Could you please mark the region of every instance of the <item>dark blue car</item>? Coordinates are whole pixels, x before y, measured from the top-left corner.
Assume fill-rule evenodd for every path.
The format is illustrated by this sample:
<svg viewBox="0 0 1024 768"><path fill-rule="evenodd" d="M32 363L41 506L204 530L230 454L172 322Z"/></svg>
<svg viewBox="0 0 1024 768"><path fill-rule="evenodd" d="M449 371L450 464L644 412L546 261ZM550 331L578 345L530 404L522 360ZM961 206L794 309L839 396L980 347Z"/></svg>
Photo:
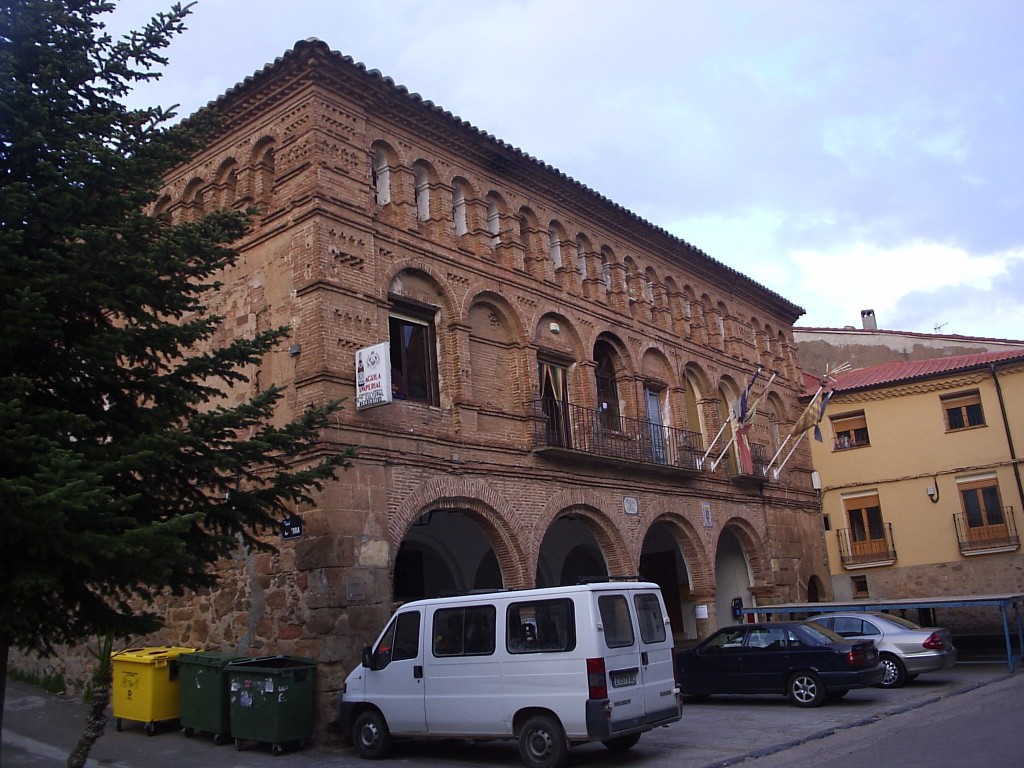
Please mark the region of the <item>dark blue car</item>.
<svg viewBox="0 0 1024 768"><path fill-rule="evenodd" d="M828 698L841 698L851 689L868 687L880 682L884 674L875 645L869 640L848 640L819 625L806 622L781 621L731 626L721 629L694 648L677 653L677 667L682 693L703 698L713 694L779 694L788 696L795 705L802 707L820 706Z"/></svg>

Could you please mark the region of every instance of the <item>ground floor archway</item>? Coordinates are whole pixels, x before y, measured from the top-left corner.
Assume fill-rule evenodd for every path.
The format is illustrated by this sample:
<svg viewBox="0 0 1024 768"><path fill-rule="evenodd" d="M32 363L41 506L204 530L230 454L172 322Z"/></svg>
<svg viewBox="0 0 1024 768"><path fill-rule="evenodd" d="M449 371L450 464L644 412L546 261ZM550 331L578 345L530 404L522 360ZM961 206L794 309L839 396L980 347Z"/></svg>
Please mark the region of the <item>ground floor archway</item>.
<svg viewBox="0 0 1024 768"><path fill-rule="evenodd" d="M720 535L715 557L715 605L718 627L741 621L742 608L753 604L751 571L740 540L731 527L726 526Z"/></svg>

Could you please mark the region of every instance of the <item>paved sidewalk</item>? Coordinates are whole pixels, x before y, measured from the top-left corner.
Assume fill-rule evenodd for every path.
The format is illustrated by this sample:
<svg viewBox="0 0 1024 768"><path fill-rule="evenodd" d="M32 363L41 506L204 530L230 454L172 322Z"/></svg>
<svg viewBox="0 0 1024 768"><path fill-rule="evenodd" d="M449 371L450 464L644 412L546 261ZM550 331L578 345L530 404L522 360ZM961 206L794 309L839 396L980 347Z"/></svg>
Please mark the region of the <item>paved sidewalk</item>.
<svg viewBox="0 0 1024 768"><path fill-rule="evenodd" d="M682 721L646 734L634 749L625 754L612 754L596 743L572 749L569 768L606 768L611 765L650 768L722 768L752 756L771 754L840 729L853 728L987 684L1007 679L1024 694L1024 672L1010 677L1005 664L959 664L948 670L920 677L900 690L869 689L853 691L845 698L815 709L798 709L781 697L716 696L705 702L685 701ZM112 721L90 755L90 768L167 768L219 766L226 768L344 768L367 765L351 748L314 746L283 756L273 756L268 747L251 744L239 753L233 745L215 746L207 734L188 738L170 726L150 738L137 723L126 723L123 731L117 732ZM50 695L24 683L10 682L8 686L0 762L6 768L60 768L81 731L86 707L78 699ZM517 768L521 765L514 742L484 742L398 743L392 762L431 765L482 766Z"/></svg>

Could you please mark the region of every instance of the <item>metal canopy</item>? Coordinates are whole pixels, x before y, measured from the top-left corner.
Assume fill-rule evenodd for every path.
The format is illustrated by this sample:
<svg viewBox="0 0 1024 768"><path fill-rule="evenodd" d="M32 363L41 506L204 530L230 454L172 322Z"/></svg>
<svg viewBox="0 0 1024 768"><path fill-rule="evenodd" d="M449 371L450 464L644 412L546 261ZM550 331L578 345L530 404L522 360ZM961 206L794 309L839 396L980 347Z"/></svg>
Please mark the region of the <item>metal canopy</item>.
<svg viewBox="0 0 1024 768"><path fill-rule="evenodd" d="M1021 606L1024 601L1024 593L1001 594L881 600L860 600L845 602L790 603L744 607L742 611L748 620L755 620L758 613L770 619L776 615L791 615L797 613L813 613L867 611L886 611L925 608L993 607L1000 609L1008 666L1011 673L1015 672L1017 667L1024 659L1024 625L1021 614ZM1011 634L1009 612L1012 607L1016 632ZM1016 635L1016 654L1014 650L1013 634Z"/></svg>

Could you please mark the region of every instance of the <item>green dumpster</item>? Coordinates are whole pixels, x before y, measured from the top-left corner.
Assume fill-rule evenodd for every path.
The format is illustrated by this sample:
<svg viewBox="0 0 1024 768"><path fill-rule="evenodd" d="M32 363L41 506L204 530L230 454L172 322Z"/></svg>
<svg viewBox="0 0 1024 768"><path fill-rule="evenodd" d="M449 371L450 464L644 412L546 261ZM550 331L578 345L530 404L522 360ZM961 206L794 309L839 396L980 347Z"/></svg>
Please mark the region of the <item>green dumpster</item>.
<svg viewBox="0 0 1024 768"><path fill-rule="evenodd" d="M230 737L230 725L229 686L227 668L229 663L250 659L243 655L208 652L199 652L179 657L180 715L180 724L186 736L191 737L196 730L212 734L215 745L224 744Z"/></svg>
<svg viewBox="0 0 1024 768"><path fill-rule="evenodd" d="M230 733L240 751L246 741L269 743L274 754L281 754L286 746L302 748L311 734L314 697L315 660L300 657L274 656L232 662L227 665L230 694Z"/></svg>

